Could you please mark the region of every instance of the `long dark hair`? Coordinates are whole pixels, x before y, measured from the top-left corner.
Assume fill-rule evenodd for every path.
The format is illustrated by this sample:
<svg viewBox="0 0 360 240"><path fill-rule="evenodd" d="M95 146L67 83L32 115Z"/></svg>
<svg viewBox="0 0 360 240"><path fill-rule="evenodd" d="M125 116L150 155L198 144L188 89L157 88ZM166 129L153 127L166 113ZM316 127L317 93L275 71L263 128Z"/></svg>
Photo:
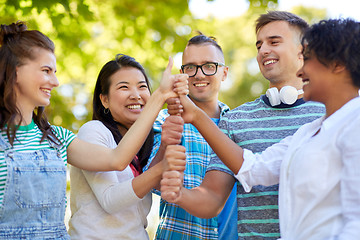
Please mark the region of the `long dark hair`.
<svg viewBox="0 0 360 240"><path fill-rule="evenodd" d="M16 105L16 95L14 89L16 81L16 67L23 65L26 58L32 60L37 57L33 48L41 48L54 53L54 43L46 36L42 33L36 30L27 30L26 24L21 21L7 25L1 25L0 34L0 95L1 99L0 104L0 129L2 130L6 127L7 138L12 146L16 136L16 132L23 119L23 117L20 111ZM35 109L33 113L33 119L43 134L41 141L46 138L58 145L59 141L53 132L44 112L45 108L40 106ZM17 116L20 116L19 121L15 120Z"/></svg>
<svg viewBox="0 0 360 240"><path fill-rule="evenodd" d="M111 132L113 136L116 143L118 144L121 140L123 136L121 134L118 128L118 124L125 128L122 124L115 121L112 116L110 110L108 113L105 109L100 99L100 94L105 95L109 95L109 89L111 84L110 77L119 70L124 67L130 67L138 69L144 76L148 87L150 90L150 85L144 69L135 59L129 56L121 54L117 54L115 59L108 62L103 66L98 76L94 91L93 100L93 120L98 120L102 122ZM152 149L153 143L154 134L153 129L151 129L146 140L141 148L137 154L138 162L134 159L131 163L137 170L137 171L141 173L143 168L146 164L150 155Z"/></svg>

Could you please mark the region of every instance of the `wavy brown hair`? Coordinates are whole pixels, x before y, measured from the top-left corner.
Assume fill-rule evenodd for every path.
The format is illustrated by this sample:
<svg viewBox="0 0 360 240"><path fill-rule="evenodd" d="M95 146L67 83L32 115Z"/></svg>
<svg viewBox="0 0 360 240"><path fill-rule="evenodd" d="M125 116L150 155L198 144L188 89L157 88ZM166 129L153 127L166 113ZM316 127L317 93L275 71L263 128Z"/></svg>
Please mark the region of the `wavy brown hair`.
<svg viewBox="0 0 360 240"><path fill-rule="evenodd" d="M0 104L0 130L6 129L7 136L12 146L16 136L16 132L23 119L23 117L20 111L16 105L16 95L14 89L17 77L16 72L16 68L23 65L26 59L32 60L37 57L34 50L36 48L41 48L50 51L54 54L54 43L46 36L42 33L36 30L28 30L26 24L21 21L7 25L4 24L0 26L0 95L1 99ZM41 141L46 138L58 145L60 143L51 128L44 113L44 107L37 107L33 113L33 119L43 134ZM15 121L18 117L19 121Z"/></svg>

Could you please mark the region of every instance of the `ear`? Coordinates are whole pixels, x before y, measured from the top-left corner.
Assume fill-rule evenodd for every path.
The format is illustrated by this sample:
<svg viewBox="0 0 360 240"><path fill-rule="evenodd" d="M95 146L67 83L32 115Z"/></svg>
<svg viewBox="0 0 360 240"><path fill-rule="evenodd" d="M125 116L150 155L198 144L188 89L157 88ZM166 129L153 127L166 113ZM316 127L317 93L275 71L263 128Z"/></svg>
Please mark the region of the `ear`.
<svg viewBox="0 0 360 240"><path fill-rule="evenodd" d="M15 77L16 81L14 82L18 83L17 82L18 76L17 78L18 74L18 66L16 66Z"/></svg>
<svg viewBox="0 0 360 240"><path fill-rule="evenodd" d="M299 51L297 55L298 59L304 60L303 59L303 55L301 51L300 52Z"/></svg>
<svg viewBox="0 0 360 240"><path fill-rule="evenodd" d="M224 66L224 73L222 81L225 81L227 77L229 68L228 66Z"/></svg>
<svg viewBox="0 0 360 240"><path fill-rule="evenodd" d="M303 59L303 48L302 44L299 44L297 48L298 53L297 54L298 59Z"/></svg>
<svg viewBox="0 0 360 240"><path fill-rule="evenodd" d="M108 97L107 95L100 94L99 97L101 101L103 106L105 107L103 108L109 108L109 104Z"/></svg>
<svg viewBox="0 0 360 240"><path fill-rule="evenodd" d="M342 72L346 71L346 67L342 64L336 63L335 63L330 66L334 69L333 70L332 69L333 73L338 74Z"/></svg>

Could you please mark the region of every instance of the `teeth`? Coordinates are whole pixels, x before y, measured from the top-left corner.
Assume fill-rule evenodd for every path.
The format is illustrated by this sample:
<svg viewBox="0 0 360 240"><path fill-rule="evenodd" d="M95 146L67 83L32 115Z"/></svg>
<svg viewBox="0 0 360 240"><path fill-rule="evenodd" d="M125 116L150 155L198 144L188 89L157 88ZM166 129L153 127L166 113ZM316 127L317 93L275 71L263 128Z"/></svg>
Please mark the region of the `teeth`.
<svg viewBox="0 0 360 240"><path fill-rule="evenodd" d="M197 87L203 87L208 85L205 83L195 83L194 85Z"/></svg>
<svg viewBox="0 0 360 240"><path fill-rule="evenodd" d="M264 66L268 65L272 63L275 63L277 61L275 60L271 60L264 62Z"/></svg>
<svg viewBox="0 0 360 240"><path fill-rule="evenodd" d="M127 108L132 109L140 109L141 107L141 105L130 105L128 106L127 107Z"/></svg>
<svg viewBox="0 0 360 240"><path fill-rule="evenodd" d="M304 81L303 84L304 87L306 85L309 84L309 81Z"/></svg>
<svg viewBox="0 0 360 240"><path fill-rule="evenodd" d="M42 89L42 91L46 93L50 93L51 91L48 89Z"/></svg>

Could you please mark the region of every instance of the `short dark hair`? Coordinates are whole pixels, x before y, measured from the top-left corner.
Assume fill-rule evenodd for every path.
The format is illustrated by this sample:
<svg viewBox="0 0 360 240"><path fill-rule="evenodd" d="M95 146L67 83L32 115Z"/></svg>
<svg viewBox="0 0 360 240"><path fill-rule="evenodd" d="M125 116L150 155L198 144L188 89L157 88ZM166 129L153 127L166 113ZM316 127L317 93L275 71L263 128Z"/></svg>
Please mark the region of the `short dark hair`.
<svg viewBox="0 0 360 240"><path fill-rule="evenodd" d="M108 62L103 66L99 73L96 83L94 91L93 100L93 120L98 120L102 122L111 132L116 143L118 144L123 137L118 129L118 124L126 128L126 127L114 120L110 112L106 113L103 105L100 99L100 94L105 95L109 95L109 90L111 83L110 77L121 69L124 68L134 68L139 70L143 75L145 79L147 85L150 91L150 84L148 78L142 65L133 58L127 55L121 54L116 54L115 59ZM137 155L138 156L139 164L134 159L131 164L140 172L142 172L142 168L146 165L152 149L153 143L153 139L154 133L152 128L147 138L144 143L142 147L139 151Z"/></svg>
<svg viewBox="0 0 360 240"><path fill-rule="evenodd" d="M222 54L223 54L222 48L221 47L217 42L215 37L211 36L207 36L202 33L203 32L198 31L198 35L197 35L193 37L188 41L187 46L194 45L200 45L207 44L215 46L218 50L219 49Z"/></svg>
<svg viewBox="0 0 360 240"><path fill-rule="evenodd" d="M321 20L320 22L313 25L305 32L302 41L304 58L308 54L314 54L319 61L324 65L327 66L332 63L338 63L346 67L350 73L354 84L358 87L360 87L360 22L348 18L346 19L337 19Z"/></svg>
<svg viewBox="0 0 360 240"><path fill-rule="evenodd" d="M292 13L284 11L270 11L265 14L261 14L257 20L256 19L256 23L255 32L258 33L261 28L269 23L276 21L284 21L286 22L290 25L298 29L300 31L301 35L309 26L307 22L298 16Z"/></svg>

